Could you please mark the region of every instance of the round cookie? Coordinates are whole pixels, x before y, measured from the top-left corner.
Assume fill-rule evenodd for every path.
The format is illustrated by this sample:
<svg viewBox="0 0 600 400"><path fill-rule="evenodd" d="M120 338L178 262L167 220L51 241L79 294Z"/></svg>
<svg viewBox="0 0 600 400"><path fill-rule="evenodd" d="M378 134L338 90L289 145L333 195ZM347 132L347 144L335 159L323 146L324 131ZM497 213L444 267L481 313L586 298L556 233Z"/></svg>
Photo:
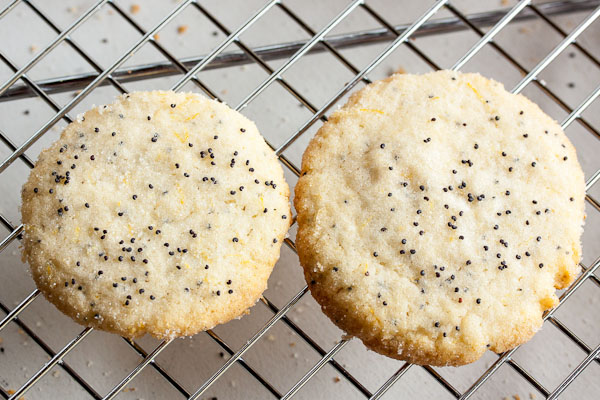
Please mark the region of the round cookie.
<svg viewBox="0 0 600 400"><path fill-rule="evenodd" d="M23 258L30 264L34 281L47 299L80 324L132 337L149 333L156 338L169 338L197 333L240 316L261 297L273 267L279 257L280 247L291 221L288 186L276 157L259 133L254 123L225 105L192 93L153 91L122 95L112 104L95 108L85 113L63 131L59 140L42 152L22 191L22 219L24 226Z"/></svg>
<svg viewBox="0 0 600 400"><path fill-rule="evenodd" d="M348 334L360 338L368 348L388 356L418 364L459 365L477 360L487 349L500 353L529 340L542 325L542 313L558 304L554 289L567 287L579 272L580 240L584 218L584 179L574 148L557 123L524 96L510 94L498 83L476 74L443 71L421 75L395 75L372 84L354 94L343 108L334 112L312 140L303 157L302 175L294 189L299 228L296 243L309 289L331 320Z"/></svg>

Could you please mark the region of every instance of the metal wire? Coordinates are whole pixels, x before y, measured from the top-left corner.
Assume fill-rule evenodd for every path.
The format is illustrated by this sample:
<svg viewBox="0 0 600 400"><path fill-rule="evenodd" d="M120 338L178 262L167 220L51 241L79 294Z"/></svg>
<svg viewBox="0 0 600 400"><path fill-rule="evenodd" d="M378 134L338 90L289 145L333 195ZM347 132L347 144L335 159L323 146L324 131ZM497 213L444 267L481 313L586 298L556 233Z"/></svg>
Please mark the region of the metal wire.
<svg viewBox="0 0 600 400"><path fill-rule="evenodd" d="M389 41L395 37L393 31L402 32L411 25L395 25L391 30L386 28L378 28L370 30L329 36L311 49L310 53L344 49ZM174 75L180 72L181 68L173 65L172 60L140 65L117 70L111 75L120 82L125 83ZM600 4L599 0L574 1L555 1L541 4L535 7L527 8L517 15L514 21L526 21L536 18L538 9L547 16L554 16L575 12L589 11ZM92 73L79 74L41 80L36 82L46 93L50 94L75 91L85 87L98 75ZM305 40L258 47L252 50L261 60L268 61L288 58L306 44ZM458 18L441 18L423 24L412 37L420 37L470 29ZM254 63L255 59L242 51L221 52L202 68L207 70ZM502 9L469 15L467 21L480 28L496 24L506 13ZM25 85L16 84L0 96L0 101L7 101L37 95ZM206 56L181 58L181 64L190 68L205 60ZM282 3L276 4L293 19L299 18ZM121 11L120 15L133 25L137 24L126 14ZM104 81L101 85L109 84ZM114 2L110 6L117 6Z"/></svg>
<svg viewBox="0 0 600 400"><path fill-rule="evenodd" d="M80 334L66 345L62 350L57 353L36 373L10 397L10 400L17 399L19 398L37 382L51 369L58 363L80 342L90 333L91 333L93 329L88 327L83 330Z"/></svg>
<svg viewBox="0 0 600 400"><path fill-rule="evenodd" d="M122 82L165 76L178 72L185 74L173 87L178 91L190 80L211 97L219 98L196 77L201 70L247 63L258 63L270 76L245 97L236 108L241 110L276 81L313 114L310 118L275 151L284 165L298 176L299 170L282 153L318 120L326 120L325 113L360 81L370 82L366 75L403 44L433 68L440 68L408 38L471 28L481 39L455 63L453 69L459 69L487 45L491 46L526 76L512 89L516 94L533 82L569 114L561 124L564 129L576 120L591 133L600 139L600 133L580 116L600 95L600 84L573 110L536 78L567 46L574 45L600 68L600 62L588 51L575 41L600 15L600 0L558 1L532 6L529 0L520 1L511 10L499 10L473 15L464 15L446 0L439 0L412 24L393 26L362 0L354 0L319 32L315 32L295 13L278 0L269 1L235 31L231 32L195 0L183 1L150 30L145 31L112 0L100 0L62 31L52 20L28 0L14 0L0 11L0 20L23 2L59 35L54 40L28 62L20 68L0 52L0 60L13 70L13 75L0 86L0 102L30 96L37 96L49 104L56 114L18 147L1 131L0 139L12 154L0 164L1 174L19 157L30 169L34 163L23 153L61 119L72 121L67 113L98 86L110 84L123 93ZM235 363L240 364L276 398L290 399L327 364L337 369L345 379L367 397L378 400L413 366L406 362L372 393L356 378L335 361L334 356L348 344L347 340L340 341L327 352L307 334L287 318L286 314L309 291L306 286L279 309L265 297L262 302L274 315L235 353L225 341L212 331L207 334L232 356L191 394L185 389L155 361L156 356L167 348L171 341L163 341L148 354L134 341L125 340L143 360L103 397L99 394L62 359L92 332L92 328L86 328L56 353L19 318L19 314L39 297L40 292L35 290L12 309L0 302L0 308L7 314L0 322L0 332L12 321L20 326L51 358L12 395L0 388L0 397L14 399L19 398L55 366L59 365L94 398L112 399L148 365L152 365L172 386L189 399L198 399ZM281 319L322 357L283 395L243 360L242 356ZM589 268L582 264L583 273L561 296L557 307L545 313L544 317L586 353L586 357L556 388L549 390L512 358L516 348L501 355L464 393L460 393L433 368L425 366L424 370L453 396L462 399L470 398L505 362L545 397L555 400L594 360L600 364L600 346L593 349L554 316L555 311L588 279L600 286L600 280L592 274L600 267L599 257ZM143 36L109 67L103 70L69 35L102 8L109 5ZM284 72L307 54L327 50L355 76L318 110L281 76ZM178 60L151 36L156 33L191 3L228 37L206 56ZM565 38L546 57L528 72L492 39L510 23L539 17ZM251 49L238 37L274 7L278 7L312 37L307 41L287 43ZM62 42L66 43L96 70L98 74L84 74L35 82L26 73ZM374 30L327 37L331 30L360 6L383 26ZM338 51L343 48L363 45L390 40L389 46L360 71ZM169 61L122 70L118 68L148 41ZM569 35L554 24L547 16L594 9ZM15 226L0 213L0 221L10 232L0 243L0 252L21 235L22 225ZM80 93L61 109L51 98L49 94L82 88ZM441 7L445 7L456 17L430 21ZM287 59L277 70L272 70L264 61L279 58ZM586 181L586 192L600 179L600 169ZM233 42L240 48L239 52L223 52ZM600 211L599 203L588 194L586 200ZM294 242L286 238L286 244L295 252ZM491 25L491 29L484 34L480 28Z"/></svg>

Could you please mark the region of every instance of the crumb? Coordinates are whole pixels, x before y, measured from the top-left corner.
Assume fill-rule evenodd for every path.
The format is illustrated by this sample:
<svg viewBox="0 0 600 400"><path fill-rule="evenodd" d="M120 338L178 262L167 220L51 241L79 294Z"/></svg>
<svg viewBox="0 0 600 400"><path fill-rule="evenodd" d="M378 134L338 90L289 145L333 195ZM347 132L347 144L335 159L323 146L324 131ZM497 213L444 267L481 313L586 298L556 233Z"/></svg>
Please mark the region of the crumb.
<svg viewBox="0 0 600 400"><path fill-rule="evenodd" d="M295 347L296 345L296 343L294 342L290 342L289 345L289 347Z"/></svg>
<svg viewBox="0 0 600 400"><path fill-rule="evenodd" d="M31 53L35 53L33 52L37 51L38 47L35 45L30 45L29 48L29 52Z"/></svg>
<svg viewBox="0 0 600 400"><path fill-rule="evenodd" d="M535 400L535 394L532 392L530 392L529 395L529 399L533 400L534 398Z"/></svg>
<svg viewBox="0 0 600 400"><path fill-rule="evenodd" d="M222 95L225 95L229 92L228 91L227 89L223 89L221 92Z"/></svg>
<svg viewBox="0 0 600 400"><path fill-rule="evenodd" d="M25 331L23 329L19 329L18 332L20 335L26 335Z"/></svg>
<svg viewBox="0 0 600 400"><path fill-rule="evenodd" d="M299 354L297 353L293 353L292 356L294 358L298 358L299 356Z"/></svg>
<svg viewBox="0 0 600 400"><path fill-rule="evenodd" d="M177 27L177 33L181 35L182 34L183 34L187 31L188 27L187 25L181 25Z"/></svg>
<svg viewBox="0 0 600 400"><path fill-rule="evenodd" d="M159 40L160 39L160 35L157 33L153 35L153 39L155 40Z"/></svg>
<svg viewBox="0 0 600 400"><path fill-rule="evenodd" d="M132 392L136 391L136 388L134 387L130 387L132 388L126 388L122 391L125 392Z"/></svg>
<svg viewBox="0 0 600 400"><path fill-rule="evenodd" d="M270 334L267 336L267 340L271 342L273 342L277 339L276 338L274 335Z"/></svg>
<svg viewBox="0 0 600 400"><path fill-rule="evenodd" d="M232 380L230 383L231 387L236 387L237 385L236 381Z"/></svg>
<svg viewBox="0 0 600 400"><path fill-rule="evenodd" d="M337 383L341 381L341 379L337 376L333 378L334 383Z"/></svg>
<svg viewBox="0 0 600 400"><path fill-rule="evenodd" d="M132 6L131 4L130 11L133 15L134 14L138 13L140 10L140 6L137 4L133 4Z"/></svg>
<svg viewBox="0 0 600 400"><path fill-rule="evenodd" d="M509 4L509 0L501 0L500 2L501 6L508 6Z"/></svg>
<svg viewBox="0 0 600 400"><path fill-rule="evenodd" d="M76 6L71 6L67 8L67 12L73 14L77 12L78 11L78 7Z"/></svg>
<svg viewBox="0 0 600 400"><path fill-rule="evenodd" d="M405 74L407 71L402 67L400 67L393 73L398 74Z"/></svg>
<svg viewBox="0 0 600 400"><path fill-rule="evenodd" d="M518 394L514 394L516 395L513 395L513 399L516 400L521 400L520 396Z"/></svg>
<svg viewBox="0 0 600 400"><path fill-rule="evenodd" d="M87 366L88 368L92 366L93 365L93 361L89 360L87 363Z"/></svg>
<svg viewBox="0 0 600 400"><path fill-rule="evenodd" d="M8 391L7 389L7 394L12 395L15 393L15 390L9 389Z"/></svg>
<svg viewBox="0 0 600 400"><path fill-rule="evenodd" d="M58 370L54 370L56 371L53 371L52 375L54 378L58 378L60 375L60 371Z"/></svg>
<svg viewBox="0 0 600 400"><path fill-rule="evenodd" d="M522 34L526 34L530 32L530 30L529 29L525 27L522 27L518 29L518 32Z"/></svg>

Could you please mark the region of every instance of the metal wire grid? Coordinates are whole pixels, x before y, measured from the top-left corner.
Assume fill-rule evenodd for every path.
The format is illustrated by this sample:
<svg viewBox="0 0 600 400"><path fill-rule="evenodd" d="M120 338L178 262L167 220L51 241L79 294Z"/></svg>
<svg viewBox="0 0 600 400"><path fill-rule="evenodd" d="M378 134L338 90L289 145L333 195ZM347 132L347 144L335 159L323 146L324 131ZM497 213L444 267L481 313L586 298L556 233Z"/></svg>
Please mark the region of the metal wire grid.
<svg viewBox="0 0 600 400"><path fill-rule="evenodd" d="M25 4L59 35L27 63L20 68L0 52L0 58L15 74L0 86L0 101L34 95L44 100L56 114L21 145L17 146L0 130L0 140L11 150L11 155L0 163L1 174L19 157L31 169L34 164L24 152L61 119L71 123L70 111L99 85L110 84L122 93L126 92L120 82L141 77L179 73L185 74L172 88L178 90L191 81L210 97L219 98L195 76L202 70L236 63L255 62L268 73L269 77L253 90L235 109L240 111L275 81L314 114L278 148L272 147L283 164L294 174L299 175L299 169L282 153L318 120L326 120L325 113L360 81L369 82L367 75L399 46L405 45L432 68L440 68L408 39L416 35L467 28L480 36L479 41L456 62L452 69L459 69L485 46L490 45L525 76L512 91L517 94L532 82L569 114L561 124L563 129L576 121L599 139L600 133L580 115L600 96L600 84L573 110L536 77L568 46L575 46L600 69L600 61L575 41L600 15L599 1L558 1L548 4L532 5L530 0L522 0L507 12L498 11L467 17L446 0L439 0L410 25L395 27L362 0L355 0L318 32L314 32L297 14L278 0L271 0L232 33L196 0L184 0L150 30L146 31L111 0L100 0L63 31L30 0L14 0L0 12L0 19L21 3ZM234 364L239 364L278 399L289 399L327 364L334 368L365 397L377 400L413 366L406 362L373 393L334 359L335 355L349 343L345 338L327 351L285 315L309 291L306 286L279 309L267 298L260 299L273 313L272 318L236 352L212 330L206 333L231 356L221 367L193 393L188 392L177 380L166 372L155 359L173 340L162 341L150 354L134 341L124 340L143 360L104 396L100 394L62 359L93 331L87 327L59 351L55 351L30 329L18 316L41 294L36 289L12 310L0 301L0 307L6 315L0 322L0 332L11 322L15 323L52 358L11 396L1 387L0 396L10 400L19 398L56 365L61 366L94 399L112 399L147 366L154 368L171 385L186 398L197 399ZM280 319L322 357L312 368L285 393L280 392L244 361L243 355ZM593 274L600 266L600 256L589 266L581 264L583 274L561 295L559 305L543 316L588 355L556 388L547 389L511 357L517 349L504 353L462 394L431 367L421 367L457 399L468 399L505 363L512 368L548 399L555 399L594 361L600 364L600 346L592 348L554 316L555 311L586 281L590 280L600 288L600 280ZM103 69L69 35L104 6L111 7L143 36L108 68ZM306 54L315 51L328 51L354 74L353 78L321 107L317 108L282 78L282 74ZM228 37L205 57L183 61L177 59L152 36L189 6L195 7ZM565 38L530 71L525 68L492 40L509 22L534 17L539 17ZM292 19L311 36L310 40L252 50L240 40L240 35L273 7L277 7ZM94 75L76 76L60 81L34 82L26 73L63 41L80 55L98 72ZM325 38L330 31L356 8L361 8L381 24L383 28L372 31ZM342 47L392 39L391 43L367 66L360 71L338 51ZM169 62L129 69L127 73L117 69L149 41ZM582 22L568 34L549 19L548 15L575 10L592 10ZM12 242L20 237L22 225L14 226L0 213L0 221L10 232L0 243L0 253ZM83 87L80 93L61 108L48 94L73 88ZM586 200L600 212L600 203L589 194L590 188L600 180L599 169L586 182ZM455 17L434 22L428 21L444 6ZM287 58L276 71L266 64L265 59ZM240 49L240 53L223 53L231 43ZM491 22L496 23L484 34L479 26ZM294 242L286 238L285 244L295 251ZM24 84L15 85L20 79Z"/></svg>

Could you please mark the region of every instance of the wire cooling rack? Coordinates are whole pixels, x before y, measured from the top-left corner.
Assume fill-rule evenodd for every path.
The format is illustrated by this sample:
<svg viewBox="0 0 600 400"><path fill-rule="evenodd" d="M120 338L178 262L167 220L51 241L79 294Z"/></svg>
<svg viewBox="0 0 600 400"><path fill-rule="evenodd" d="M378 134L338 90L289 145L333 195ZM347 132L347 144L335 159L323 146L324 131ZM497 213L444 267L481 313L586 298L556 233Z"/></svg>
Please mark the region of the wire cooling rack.
<svg viewBox="0 0 600 400"><path fill-rule="evenodd" d="M29 0L13 0L0 11L0 26L15 13L26 13L47 29L48 43L17 62L0 48L4 80L0 87L0 113L4 119L27 117L13 114L20 104L40 104L47 111L26 128L10 133L0 123L0 189L13 188L0 205L0 224L5 228L0 245L0 310L0 397L16 400L24 395L41 398L138 398L140 393L157 398L291 398L355 398L408 397L501 398L523 388L530 398L599 398L600 340L598 330L600 290L597 225L600 203L593 197L596 183L600 180L597 112L600 93L600 29L591 37L591 47L582 40L600 15L600 0L498 3L479 11L465 12L448 0L399 5L394 2L360 1L327 4L335 13L311 10L307 2L268 1L255 7L235 2L220 7L246 8L245 21L229 18L213 4L190 0L162 4L161 17L147 27L138 21L146 3L124 5L117 1L99 0L61 26L46 5ZM586 255L579 278L560 295L560 305L544 314L545 328L528 344L499 355L489 353L472 366L454 369L415 366L369 353L355 340L340 339L340 332L318 313L302 280L294 256L294 227L274 274L284 281L270 281L271 288L247 317L189 339L157 342L149 338L133 341L76 326L49 306L26 275L13 272L27 268L18 262L17 246L23 226L18 223L18 190L42 145L57 135L52 130L72 121L71 111L87 108L89 98L104 100L135 87L199 91L212 98L231 101L226 90L216 91L219 80L228 80L252 67L260 78L239 84L244 94L232 99L236 110L281 123L260 127L285 168L290 183L298 176L299 154L332 107L340 104L352 89L371 82L369 77L385 75L380 69L387 61L398 66L410 64L409 59L423 71L442 68L470 69L498 63L499 78L516 94L523 91L559 120L576 145L586 173L588 223L584 240ZM135 39L108 62L79 42L76 34L90 24L103 35L107 29L97 17L104 12L119 18ZM187 54L161 38L182 15L194 10L193 23L211 26L211 45L200 56ZM66 49L86 65L87 71L52 71L49 77L36 73L36 67ZM338 72L325 72L320 82L329 89L314 95L301 72L322 58L337 62ZM263 26L266 40L249 43L244 36L274 15L295 25L297 37L285 35L278 24ZM284 330L297 341L288 344L310 354L291 364L282 350L271 350ZM578 99L543 75L554 68L556 81L572 73L585 81ZM298 111L282 117L275 115L274 106L261 100L263 94L290 98ZM193 25L178 25L179 43L202 40L184 34ZM538 59L523 58L518 48L531 49L544 52ZM135 56L151 50L159 56L143 63ZM518 29L519 41L503 38L506 31ZM337 341L321 339L320 330L329 331ZM444 51L460 41L458 56ZM357 13L371 21L363 26L355 22ZM588 327L583 329L573 316L582 314ZM103 362L108 367L103 373L92 366ZM291 291L277 290L294 279ZM301 317L302 308L310 308L312 317ZM21 342L10 346L4 334ZM534 25L547 30L527 34ZM571 58L576 58L572 68L563 66ZM34 320L46 317L48 327ZM52 377L64 380L53 386ZM556 352L557 359L543 358ZM555 336L544 334L551 328ZM503 382L493 382L501 374Z"/></svg>

